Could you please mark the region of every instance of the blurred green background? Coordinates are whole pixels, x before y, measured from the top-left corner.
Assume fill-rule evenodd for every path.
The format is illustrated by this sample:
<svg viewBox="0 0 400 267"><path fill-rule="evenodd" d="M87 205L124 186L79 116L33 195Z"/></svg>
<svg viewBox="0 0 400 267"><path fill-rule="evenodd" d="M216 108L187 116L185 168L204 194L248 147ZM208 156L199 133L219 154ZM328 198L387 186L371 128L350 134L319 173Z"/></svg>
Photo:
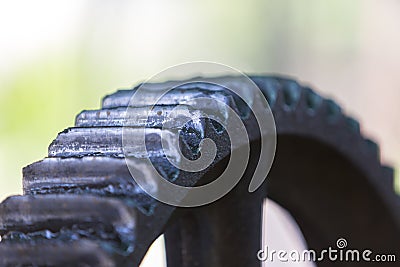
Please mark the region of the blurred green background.
<svg viewBox="0 0 400 267"><path fill-rule="evenodd" d="M195 60L203 60L220 62L249 73L283 73L299 78L302 82L310 83L322 93L336 99L352 115L361 121L364 132L380 143L384 162L400 167L400 89L400 2L396 0L332 0L328 1L306 0L195 1L129 0L62 0L54 1L46 0L26 1L0 1L0 200L11 194L21 193L21 167L47 156L47 147L60 130L73 125L74 116L83 109L93 109L99 107L101 97L121 87L128 87L172 65Z"/></svg>

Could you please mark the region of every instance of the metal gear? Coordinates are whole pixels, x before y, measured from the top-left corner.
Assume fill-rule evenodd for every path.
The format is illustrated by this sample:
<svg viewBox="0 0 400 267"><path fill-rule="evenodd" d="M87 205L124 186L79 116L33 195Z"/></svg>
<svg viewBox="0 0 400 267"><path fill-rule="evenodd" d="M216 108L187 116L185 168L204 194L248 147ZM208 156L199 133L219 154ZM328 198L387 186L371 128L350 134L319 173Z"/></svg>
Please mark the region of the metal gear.
<svg viewBox="0 0 400 267"><path fill-rule="evenodd" d="M258 158L259 132L250 133L251 153L249 165L242 180L230 193L212 204L195 208L178 208L164 204L151 198L133 180L125 162L122 147L122 128L126 109L135 90L122 90L104 97L101 110L81 112L76 118L75 126L62 131L49 147L48 157L23 169L24 195L8 197L0 206L0 266L138 266L152 243L161 234L165 232L168 266L178 267L201 266L260 266L256 255L261 243L261 205L265 197L271 198L290 212L302 230L309 248L320 250L332 244L340 237L345 237L354 248L368 248L378 253L397 253L400 246L400 200L393 189L393 170L380 163L378 146L372 141L361 136L358 122L345 115L334 101L323 98L307 87L287 78L252 76L251 78L263 92L272 110L276 122L278 141L275 161L266 183L251 195L248 191L248 184ZM209 119L203 119L201 124L189 124L180 133L180 149L189 160L198 157L201 131L205 137L213 139L219 152L213 163L206 169L197 173L181 171L169 163L160 144L160 126L169 110L188 99L199 97L216 98L235 109L248 127L255 124L250 109L238 97L222 87L216 90L203 83L196 83L189 88L179 87L163 97L145 119L138 118L136 126L146 126L146 144L149 157L164 178L182 185L193 186L211 181L223 171L229 156L229 139L222 128ZM354 263L319 262L317 266L354 266ZM138 114L145 103L137 103ZM152 93L149 89L149 100Z"/></svg>

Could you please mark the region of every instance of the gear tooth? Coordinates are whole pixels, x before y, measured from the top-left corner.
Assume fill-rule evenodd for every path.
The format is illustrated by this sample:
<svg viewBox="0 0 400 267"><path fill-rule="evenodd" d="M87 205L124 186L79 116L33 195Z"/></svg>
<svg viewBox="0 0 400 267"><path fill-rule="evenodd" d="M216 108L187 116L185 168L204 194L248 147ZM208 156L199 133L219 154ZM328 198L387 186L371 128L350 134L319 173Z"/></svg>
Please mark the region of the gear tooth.
<svg viewBox="0 0 400 267"><path fill-rule="evenodd" d="M377 159L380 159L380 150L378 144L372 140L367 138L366 140L365 138L365 141L368 147L372 152L374 156L376 156Z"/></svg>
<svg viewBox="0 0 400 267"><path fill-rule="evenodd" d="M0 205L0 231L3 233L9 231L18 231L24 229L29 231L44 230L53 227L63 227L68 224L72 225L83 222L96 224L97 223L111 223L117 225L125 225L133 229L134 225L134 214L125 207L122 202L114 199L91 196L85 195L78 198L73 195L56 195L49 194L38 196L12 196L3 201Z"/></svg>
<svg viewBox="0 0 400 267"><path fill-rule="evenodd" d="M86 111L80 116L77 119L76 128L87 127L122 127L126 126L131 127L162 128L170 129L179 127L181 123L186 121L195 115L194 114L195 110L189 106L183 105L178 105L167 106L161 105L163 106L149 106L139 107L119 108L98 110Z"/></svg>
<svg viewBox="0 0 400 267"><path fill-rule="evenodd" d="M383 165L382 168L383 172L382 181L383 179L383 184L391 191L395 191L395 171L393 168L389 166Z"/></svg>
<svg viewBox="0 0 400 267"><path fill-rule="evenodd" d="M271 108L273 108L276 102L276 101L278 94L278 90L276 88L272 88L268 87L263 91L266 98Z"/></svg>
<svg viewBox="0 0 400 267"><path fill-rule="evenodd" d="M81 112L76 118L75 123L75 127L120 127L124 125L125 118L126 114L126 108L117 108L113 109L91 110L86 110Z"/></svg>
<svg viewBox="0 0 400 267"><path fill-rule="evenodd" d="M122 144L122 127L102 127L96 128L70 128L58 134L57 138L53 141L49 147L49 157L80 157L94 155L112 156L119 157L123 157Z"/></svg>
<svg viewBox="0 0 400 267"><path fill-rule="evenodd" d="M347 117L346 120L347 127L353 132L359 134L360 132L360 126L359 122L355 119L351 117Z"/></svg>
<svg viewBox="0 0 400 267"><path fill-rule="evenodd" d="M100 245L88 240L80 240L67 243L68 242L53 241L45 240L47 241L37 242L33 245L29 242L20 242L18 243L4 242L0 244L0 265L5 266L75 266L79 263L80 266L103 267L111 267L120 266L116 260L117 256L109 253L102 249Z"/></svg>
<svg viewBox="0 0 400 267"><path fill-rule="evenodd" d="M334 101L330 99L329 99L324 100L324 101L326 109L326 116L328 120L328 121L332 122L336 120L342 115L342 111L339 105Z"/></svg>
<svg viewBox="0 0 400 267"><path fill-rule="evenodd" d="M103 98L102 103L102 108L111 108L124 107L128 106L129 102L136 90L140 85L139 86L132 89L127 89L119 90L116 92L108 95Z"/></svg>
<svg viewBox="0 0 400 267"><path fill-rule="evenodd" d="M10 197L3 202L0 206L0 232L3 240L18 238L26 240L39 240L58 239L63 240L68 237L72 241L75 235L86 237L91 235L91 239L97 240L98 238L113 242L122 241L120 250L132 251L134 242L136 238L135 229L136 224L135 219L135 214L133 209L129 209L120 201L115 199L90 196L85 195L78 198L73 195L49 195L39 196L18 196Z"/></svg>
<svg viewBox="0 0 400 267"><path fill-rule="evenodd" d="M79 121L86 120L86 115L87 111L86 110L82 110L80 113L75 116L75 121L74 125L77 126L79 123Z"/></svg>
<svg viewBox="0 0 400 267"><path fill-rule="evenodd" d="M387 177L391 179L392 179L393 182L395 172L394 168L393 168L390 166L383 165L382 167L385 173L385 177Z"/></svg>
<svg viewBox="0 0 400 267"><path fill-rule="evenodd" d="M285 81L283 84L282 92L283 96L283 99L285 106L293 110L297 105L299 103L301 92L302 87L296 82L294 81Z"/></svg>
<svg viewBox="0 0 400 267"><path fill-rule="evenodd" d="M65 129L57 134L56 138L52 141L48 147L48 156L55 156L55 148L57 145L59 136L65 134L67 134L69 132L69 128L68 128L66 129Z"/></svg>
<svg viewBox="0 0 400 267"><path fill-rule="evenodd" d="M182 82L167 82L159 84L144 84L142 88L146 91L146 94L139 94L140 99L137 99L138 103L131 103L131 99L134 94L141 85L140 85L132 90L120 90L113 94L106 96L103 100L102 109L109 109L121 107L139 107L151 105L171 105L186 104L190 105L197 97L210 97L212 98L220 92L219 96L224 95L224 90L222 87L202 82L190 82L188 79L187 83ZM160 98L160 89L167 89L170 88L174 88L169 91Z"/></svg>
<svg viewBox="0 0 400 267"><path fill-rule="evenodd" d="M302 90L304 90L305 99L305 103L307 110L313 114L315 114L317 109L318 109L321 107L323 100L323 98L317 94L311 89L308 87L306 87Z"/></svg>
<svg viewBox="0 0 400 267"><path fill-rule="evenodd" d="M48 158L30 165L23 169L23 182L25 194L30 194L34 195L41 194L69 194L71 193L79 195L84 194L92 194L102 196L114 196L118 197L123 196L132 197L134 200L140 194L144 194L143 190L135 183L131 175L124 159L104 157L84 157L82 158Z"/></svg>
<svg viewBox="0 0 400 267"><path fill-rule="evenodd" d="M125 128L125 130L121 127L94 127L90 128L71 128L65 132L61 132L49 147L49 157L73 157L96 156L102 156L122 158L127 154L140 157L147 156L160 156L174 152L174 147L168 150L162 148L160 141L162 137L162 132L167 136L171 136L175 134L174 132L167 130L147 128L145 133L146 143L146 149L140 147L140 143L134 143L122 147L122 142L123 134L127 134L132 141L135 138L141 140L143 133L143 129L139 128ZM194 129L192 135L198 135L197 129L190 127Z"/></svg>
<svg viewBox="0 0 400 267"><path fill-rule="evenodd" d="M265 97L270 107L273 108L276 102L278 95L279 88L281 87L280 83L276 79L272 78L260 77L253 76L255 77L250 77L253 81L259 88Z"/></svg>

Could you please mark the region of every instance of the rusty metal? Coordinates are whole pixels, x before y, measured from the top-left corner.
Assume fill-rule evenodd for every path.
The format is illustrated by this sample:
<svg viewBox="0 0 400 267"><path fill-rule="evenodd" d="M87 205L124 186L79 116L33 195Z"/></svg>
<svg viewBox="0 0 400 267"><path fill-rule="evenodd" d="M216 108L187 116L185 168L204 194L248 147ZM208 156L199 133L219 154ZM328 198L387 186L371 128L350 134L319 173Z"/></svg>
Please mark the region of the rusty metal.
<svg viewBox="0 0 400 267"><path fill-rule="evenodd" d="M278 143L275 161L266 183L251 195L247 190L250 178L258 158L259 132L253 130L255 122L248 107L236 96L222 87L216 90L203 83L197 83L188 88L180 87L163 97L146 120L138 120L137 125L145 125L149 130L146 134L146 145L152 161L164 178L182 185L193 186L210 181L223 171L229 156L229 139L223 129L209 119L203 119L201 124L189 124L181 131L180 147L187 158L194 159L198 156L199 131L216 142L219 153L211 166L197 174L179 170L168 162L160 145L160 125L164 122L163 113L186 100L201 97L217 98L231 106L240 114L248 129L251 142L251 159L243 179L228 195L213 203L199 208L177 208L158 202L146 194L133 180L125 163L121 140L124 112L135 89L119 91L104 98L101 111L84 111L77 116L75 126L60 133L50 146L48 158L23 168L24 196L12 196L0 205L0 266L138 266L152 243L160 234L165 233L168 265L174 267L205 266L260 266L256 254L261 246L261 204L267 195L289 211L298 223L310 248L321 250L332 244L340 237L345 237L353 247L366 248L383 253L397 253L400 243L400 201L393 188L393 170L380 164L378 145L360 135L360 127L356 121L342 113L341 109L331 100L323 98L310 89L292 80L280 77L250 77L263 92L271 107L277 125ZM320 262L317 266L331 266L333 262ZM143 102L137 104L138 115ZM347 266L343 262L335 266Z"/></svg>

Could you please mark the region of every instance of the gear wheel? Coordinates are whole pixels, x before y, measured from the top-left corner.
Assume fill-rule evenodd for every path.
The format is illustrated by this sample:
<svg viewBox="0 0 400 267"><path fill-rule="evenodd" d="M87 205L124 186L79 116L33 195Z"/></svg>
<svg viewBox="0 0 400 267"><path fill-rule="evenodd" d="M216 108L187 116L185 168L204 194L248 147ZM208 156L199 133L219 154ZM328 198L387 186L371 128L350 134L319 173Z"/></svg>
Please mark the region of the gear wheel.
<svg viewBox="0 0 400 267"><path fill-rule="evenodd" d="M274 115L279 140L274 163L266 183L251 195L246 189L258 158L259 132L250 133L251 151L249 166L241 182L223 198L211 204L196 208L178 208L161 203L148 196L134 181L126 165L122 148L122 128L127 107L136 89L118 91L105 97L100 110L81 112L76 118L75 126L62 131L49 147L48 157L23 169L24 195L8 197L0 206L0 266L138 266L152 243L160 234L165 233L168 265L176 267L203 266L260 266L256 255L261 243L261 203L266 196L290 211L302 231L309 247L318 251L333 245L342 236L355 248L367 248L377 253L397 253L400 242L400 200L393 189L393 170L380 163L378 145L360 135L360 127L356 120L345 115L334 101L323 98L307 87L287 78L252 76L251 78L263 92ZM237 112L248 127L255 124L250 109L235 95L222 87L217 90L199 82L188 87L180 86L159 100L151 113L142 118L140 109L151 101L152 91L148 91L147 98L132 108L137 110L138 118L131 126L145 126L147 155L163 178L181 185L194 186L211 180L223 171L229 156L229 142L225 130L211 120L203 118L200 124L189 123L181 130L179 144L183 154L190 160L199 157L199 144L203 137L215 140L219 154L207 169L196 173L181 171L169 163L160 142L162 131L169 131L161 127L171 109L180 104L191 106L187 100L202 97L214 98L228 104ZM334 263L320 261L317 266L354 266L354 263Z"/></svg>

